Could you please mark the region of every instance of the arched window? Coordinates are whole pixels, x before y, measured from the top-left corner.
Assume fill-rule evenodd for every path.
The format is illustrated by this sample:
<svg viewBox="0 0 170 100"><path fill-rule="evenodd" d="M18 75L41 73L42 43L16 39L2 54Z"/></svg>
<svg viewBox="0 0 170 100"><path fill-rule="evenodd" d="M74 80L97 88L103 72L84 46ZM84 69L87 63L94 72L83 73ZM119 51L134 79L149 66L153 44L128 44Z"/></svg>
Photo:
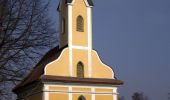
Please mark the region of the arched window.
<svg viewBox="0 0 170 100"><path fill-rule="evenodd" d="M84 20L82 16L78 16L77 19L77 31L82 32L84 32Z"/></svg>
<svg viewBox="0 0 170 100"><path fill-rule="evenodd" d="M82 62L79 62L77 65L77 77L80 78L84 78L84 66Z"/></svg>
<svg viewBox="0 0 170 100"><path fill-rule="evenodd" d="M81 95L82 96L79 96L78 100L86 100L86 98L85 97Z"/></svg>

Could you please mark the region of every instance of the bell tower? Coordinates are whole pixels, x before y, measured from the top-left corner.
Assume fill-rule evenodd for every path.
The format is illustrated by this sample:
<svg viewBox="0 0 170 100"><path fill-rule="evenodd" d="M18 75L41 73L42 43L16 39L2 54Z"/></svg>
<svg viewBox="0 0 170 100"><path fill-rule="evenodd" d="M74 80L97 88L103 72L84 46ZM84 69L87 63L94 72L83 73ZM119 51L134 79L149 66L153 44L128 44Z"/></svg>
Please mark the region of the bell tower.
<svg viewBox="0 0 170 100"><path fill-rule="evenodd" d="M92 49L92 8L93 4L91 0L60 0L60 4L58 8L59 13L60 29L60 35L59 37L60 41L59 46L60 44L60 48L65 47L63 46L67 45L72 48L75 47L79 47L88 48ZM69 3L64 3L67 2Z"/></svg>
<svg viewBox="0 0 170 100"><path fill-rule="evenodd" d="M92 42L92 10L93 4L91 0L60 0L60 3L58 9L60 17L60 42L59 47L61 48L66 46L67 45L68 45L69 51L69 60L70 76L75 76L76 78L76 72L72 71L76 68L72 67L77 65L75 64L80 61L77 60L80 60L86 67L85 71L86 71L85 77L91 77L91 69L92 71L91 65L92 67L91 60ZM81 54L83 55L81 56L85 58L85 60L81 59L82 58L77 59L77 58L73 56Z"/></svg>

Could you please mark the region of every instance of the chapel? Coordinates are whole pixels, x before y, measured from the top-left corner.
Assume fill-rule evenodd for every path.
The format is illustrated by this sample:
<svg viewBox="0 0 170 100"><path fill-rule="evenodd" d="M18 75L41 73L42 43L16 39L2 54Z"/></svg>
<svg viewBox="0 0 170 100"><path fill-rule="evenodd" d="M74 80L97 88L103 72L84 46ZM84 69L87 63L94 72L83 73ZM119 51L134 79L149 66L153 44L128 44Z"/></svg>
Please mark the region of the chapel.
<svg viewBox="0 0 170 100"><path fill-rule="evenodd" d="M93 50L92 41L92 9L94 5L92 0L60 0L58 7L59 18L60 28L59 41L59 45L48 52L39 62L33 69L27 77L12 90L17 96L17 100L118 100L118 87L122 85L123 81L117 79L113 70L112 67L107 65L102 62L99 56L95 50Z"/></svg>

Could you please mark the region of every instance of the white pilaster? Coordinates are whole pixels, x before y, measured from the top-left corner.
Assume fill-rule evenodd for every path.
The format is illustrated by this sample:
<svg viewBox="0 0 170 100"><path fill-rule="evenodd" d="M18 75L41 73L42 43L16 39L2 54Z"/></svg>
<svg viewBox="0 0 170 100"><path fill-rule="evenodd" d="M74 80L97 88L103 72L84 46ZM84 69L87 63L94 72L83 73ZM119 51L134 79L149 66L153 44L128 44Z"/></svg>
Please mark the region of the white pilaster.
<svg viewBox="0 0 170 100"><path fill-rule="evenodd" d="M72 87L69 87L69 100L72 100Z"/></svg>
<svg viewBox="0 0 170 100"><path fill-rule="evenodd" d="M49 87L45 85L44 86L44 100L49 100L49 92L45 92L48 91Z"/></svg>
<svg viewBox="0 0 170 100"><path fill-rule="evenodd" d="M92 44L92 11L91 13L92 8L91 7L87 7L87 23L88 27L87 25L88 35L88 70L89 78L93 77L92 76L92 58L91 60L92 56L91 58Z"/></svg>
<svg viewBox="0 0 170 100"><path fill-rule="evenodd" d="M118 100L118 96L117 89L118 88L113 89L113 100Z"/></svg>
<svg viewBox="0 0 170 100"><path fill-rule="evenodd" d="M68 5L68 34L69 42L68 40L69 50L69 73L70 77L74 76L71 74L73 74L72 71L72 5Z"/></svg>
<svg viewBox="0 0 170 100"><path fill-rule="evenodd" d="M95 88L92 88L92 100L95 100Z"/></svg>

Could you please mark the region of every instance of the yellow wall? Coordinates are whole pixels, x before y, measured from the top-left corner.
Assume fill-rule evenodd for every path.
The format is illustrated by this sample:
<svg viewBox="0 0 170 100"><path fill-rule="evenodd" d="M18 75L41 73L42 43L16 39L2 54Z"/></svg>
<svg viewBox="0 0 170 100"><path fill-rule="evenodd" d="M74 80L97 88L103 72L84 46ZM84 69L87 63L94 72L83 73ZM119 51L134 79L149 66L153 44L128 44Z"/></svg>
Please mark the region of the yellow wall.
<svg viewBox="0 0 170 100"><path fill-rule="evenodd" d="M68 99L69 97L69 93L71 92L72 98L72 100L79 100L77 99L81 96L83 96L87 99L85 100L92 100L92 94L94 94L94 90L93 92L91 87L87 88L88 87L72 87L72 91L70 91L67 89L70 87L65 86L61 87L63 86L49 86L48 91L50 91L48 95L49 100L70 100ZM114 96L118 97L116 96L118 95L112 95L113 91L113 89L101 88L95 88L95 97L96 99L94 100L113 100L113 98Z"/></svg>
<svg viewBox="0 0 170 100"><path fill-rule="evenodd" d="M49 100L69 100L69 95L68 94L60 93L49 93ZM81 96L83 96L87 99L85 100L92 100L92 94L72 94L72 100L79 100L77 99ZM95 95L95 100L114 100L113 97L113 95ZM42 100L40 99L31 99L34 100Z"/></svg>
<svg viewBox="0 0 170 100"><path fill-rule="evenodd" d="M73 49L73 77L77 77L76 73L77 75L77 65L80 60L83 64L84 66L84 76L87 77L88 77L88 61L87 57L88 59L88 54L87 50L81 50Z"/></svg>
<svg viewBox="0 0 170 100"><path fill-rule="evenodd" d="M91 94L77 94L73 94L73 100L78 100L78 98L82 95L87 99L85 100L91 100Z"/></svg>
<svg viewBox="0 0 170 100"><path fill-rule="evenodd" d="M87 26L87 8L85 3L84 0L75 0L74 4L73 5L73 11L72 9L73 14L72 18L74 19L72 19L73 23L73 33L72 31L73 35L73 40L72 38L73 42L73 45L86 46L88 46L88 41ZM81 15L83 17L84 21L84 32L78 32L76 29L76 20L79 15Z"/></svg>
<svg viewBox="0 0 170 100"><path fill-rule="evenodd" d="M77 92L91 92L91 88L78 88L74 87L72 90L72 91Z"/></svg>
<svg viewBox="0 0 170 100"><path fill-rule="evenodd" d="M93 50L92 53L92 77L95 78L112 78L113 76L113 70L108 66L104 64L103 64L98 55L96 51Z"/></svg>
<svg viewBox="0 0 170 100"><path fill-rule="evenodd" d="M63 94L65 93L61 94L63 93L50 93L49 96L49 100L69 100L68 95L69 94Z"/></svg>
<svg viewBox="0 0 170 100"><path fill-rule="evenodd" d="M63 50L59 58L54 61L50 63L46 66L45 71L46 72L45 75L63 76L69 76L69 49L67 48ZM106 78L111 79L113 75L113 73L112 69L108 66L102 63L98 55L97 56L97 52L93 50L92 53L92 78ZM77 64L79 61L83 62L84 66L85 74L86 79L88 76L88 54L87 50L81 50L73 49L73 55L72 59L73 63L73 77L76 77L77 65Z"/></svg>
<svg viewBox="0 0 170 100"><path fill-rule="evenodd" d="M96 95L95 100L113 100L113 96L111 95Z"/></svg>
<svg viewBox="0 0 170 100"><path fill-rule="evenodd" d="M45 75L63 76L69 76L69 49L67 48L65 49L64 49L59 57L59 58L54 61L50 63L46 66L45 71L46 72ZM92 53L92 78L106 78L111 79L113 75L113 73L112 69L108 66L102 63L98 55L97 56L97 52L93 50ZM77 69L75 68L77 68L77 64L79 61L83 62L84 66L85 74L86 79L88 76L88 54L87 50L81 50L73 49L73 55L72 59L73 63L73 77L77 77L76 74Z"/></svg>
<svg viewBox="0 0 170 100"><path fill-rule="evenodd" d="M113 89L95 89L96 92L101 92L112 93L113 91Z"/></svg>
<svg viewBox="0 0 170 100"><path fill-rule="evenodd" d="M67 48L65 49L64 49L59 57L59 58L52 62L48 64L47 65L45 69L44 69L46 73L44 74L48 75L61 76L69 76L69 67L68 69L69 65L69 55L68 48Z"/></svg>
<svg viewBox="0 0 170 100"><path fill-rule="evenodd" d="M61 87L51 86L50 85L49 90L54 91L52 90L59 91L68 91L68 87Z"/></svg>

